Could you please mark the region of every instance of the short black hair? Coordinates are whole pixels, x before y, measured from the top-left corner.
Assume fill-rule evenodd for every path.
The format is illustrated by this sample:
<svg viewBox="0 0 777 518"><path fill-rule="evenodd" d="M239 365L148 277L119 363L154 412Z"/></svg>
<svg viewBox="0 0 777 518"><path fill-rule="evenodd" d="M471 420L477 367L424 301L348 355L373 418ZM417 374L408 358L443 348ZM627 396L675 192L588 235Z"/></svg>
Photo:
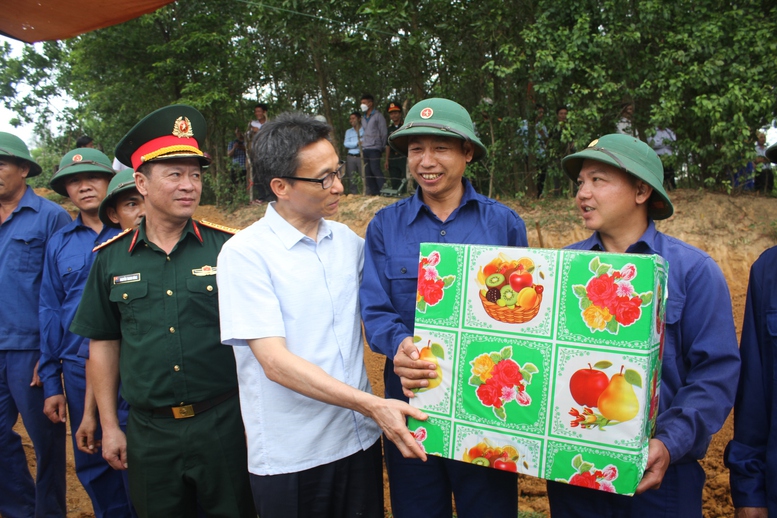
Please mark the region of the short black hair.
<svg viewBox="0 0 777 518"><path fill-rule="evenodd" d="M325 122L321 122L310 116L297 112L287 112L279 115L264 125L261 130L253 140L249 150L251 162L255 170L256 177L272 198L276 198L270 187L270 183L274 178L295 176L296 172L299 167L299 153L301 149L322 140L331 141L331 127Z"/></svg>
<svg viewBox="0 0 777 518"><path fill-rule="evenodd" d="M78 148L82 148L88 146L93 140L92 138L86 135L82 135L84 136L79 137L76 142L76 147Z"/></svg>
<svg viewBox="0 0 777 518"><path fill-rule="evenodd" d="M357 111L355 111L350 114L350 115L354 115L358 118L360 119L362 116L361 112Z"/></svg>
<svg viewBox="0 0 777 518"><path fill-rule="evenodd" d="M259 103L255 105L255 108L261 108L265 111L269 111L269 106L265 103Z"/></svg>
<svg viewBox="0 0 777 518"><path fill-rule="evenodd" d="M371 94L367 93L365 93L361 96L360 100L368 100L373 102L374 104L374 98Z"/></svg>
<svg viewBox="0 0 777 518"><path fill-rule="evenodd" d="M567 106L563 105L561 106L559 106L556 110L556 114L557 114L562 110L568 110Z"/></svg>

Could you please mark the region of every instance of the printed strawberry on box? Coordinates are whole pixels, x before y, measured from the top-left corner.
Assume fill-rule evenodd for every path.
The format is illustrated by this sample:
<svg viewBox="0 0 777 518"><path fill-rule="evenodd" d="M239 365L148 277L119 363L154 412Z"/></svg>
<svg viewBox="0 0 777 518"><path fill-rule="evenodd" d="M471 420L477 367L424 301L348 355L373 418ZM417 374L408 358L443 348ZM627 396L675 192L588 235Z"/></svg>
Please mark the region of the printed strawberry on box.
<svg viewBox="0 0 777 518"><path fill-rule="evenodd" d="M633 494L644 471L658 404L668 264L659 256L581 251L421 243L414 337L421 358L437 364L437 376L410 401L431 416L423 422L410 419L409 426L425 453L480 465L621 494Z"/></svg>

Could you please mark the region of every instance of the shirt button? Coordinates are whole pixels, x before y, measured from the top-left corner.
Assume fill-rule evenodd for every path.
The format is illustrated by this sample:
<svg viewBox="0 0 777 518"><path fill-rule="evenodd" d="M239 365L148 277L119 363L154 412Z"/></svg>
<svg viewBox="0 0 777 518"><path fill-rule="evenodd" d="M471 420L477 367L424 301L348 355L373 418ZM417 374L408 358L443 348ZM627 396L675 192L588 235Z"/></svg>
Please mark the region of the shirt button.
<svg viewBox="0 0 777 518"><path fill-rule="evenodd" d="M214 290L213 289L212 285L208 285L206 288L206 290L210 292Z"/></svg>
<svg viewBox="0 0 777 518"><path fill-rule="evenodd" d="M407 269L404 267L402 267L400 271L403 274L407 273Z"/></svg>
<svg viewBox="0 0 777 518"><path fill-rule="evenodd" d="M70 267L69 266L67 270L68 272L72 271L72 268Z"/></svg>
<svg viewBox="0 0 777 518"><path fill-rule="evenodd" d="M168 296L172 296L173 295L173 291L171 290L167 290L166 293Z"/></svg>
<svg viewBox="0 0 777 518"><path fill-rule="evenodd" d="M177 365L176 364L173 368L175 372L179 372L180 371L180 367Z"/></svg>
<svg viewBox="0 0 777 518"><path fill-rule="evenodd" d="M175 329L174 327L170 327L169 330L170 333L175 333Z"/></svg>
<svg viewBox="0 0 777 518"><path fill-rule="evenodd" d="M124 300L128 299L128 295L129 294L125 293L122 296L122 297Z"/></svg>
<svg viewBox="0 0 777 518"><path fill-rule="evenodd" d="M171 260L169 256L167 256L166 259L168 262Z"/></svg>
<svg viewBox="0 0 777 518"><path fill-rule="evenodd" d="M446 235L446 231L445 230L441 230L440 234L441 236L445 236Z"/></svg>

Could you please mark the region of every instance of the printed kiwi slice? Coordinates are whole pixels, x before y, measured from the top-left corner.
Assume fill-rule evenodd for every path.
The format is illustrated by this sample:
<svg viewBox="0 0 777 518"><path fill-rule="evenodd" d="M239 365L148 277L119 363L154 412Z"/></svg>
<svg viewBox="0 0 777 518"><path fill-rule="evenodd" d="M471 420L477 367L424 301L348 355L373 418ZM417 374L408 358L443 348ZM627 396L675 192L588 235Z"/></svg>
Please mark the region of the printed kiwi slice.
<svg viewBox="0 0 777 518"><path fill-rule="evenodd" d="M489 460L483 457L479 457L472 460L471 463L476 465L483 466L487 467L490 466Z"/></svg>
<svg viewBox="0 0 777 518"><path fill-rule="evenodd" d="M499 273L495 273L486 278L486 286L490 288L498 288L505 284L505 276Z"/></svg>
<svg viewBox="0 0 777 518"><path fill-rule="evenodd" d="M500 295L501 295L500 299L504 300L506 306L513 306L517 303L518 294L513 290L511 286L506 285L501 288Z"/></svg>

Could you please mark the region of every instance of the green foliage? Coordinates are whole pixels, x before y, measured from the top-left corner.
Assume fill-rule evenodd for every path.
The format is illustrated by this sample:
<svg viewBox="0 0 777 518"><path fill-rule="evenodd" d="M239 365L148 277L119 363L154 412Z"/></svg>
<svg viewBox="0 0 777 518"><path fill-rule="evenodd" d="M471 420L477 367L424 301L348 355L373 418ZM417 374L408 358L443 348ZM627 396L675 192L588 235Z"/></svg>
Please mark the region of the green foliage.
<svg viewBox="0 0 777 518"><path fill-rule="evenodd" d="M63 41L25 47L21 58L10 58L8 45L0 47L0 99L16 113L16 122L34 122L45 170L83 134L89 134L110 157L117 141L144 115L161 106L177 102L192 104L203 112L209 124L206 142L200 144L215 158L212 172L217 180L228 173L224 157L235 126L245 128L257 99L270 103L270 116L289 109L324 115L333 126L337 147L362 93L371 92L382 110L390 99L405 103L406 108L426 97L443 95L467 107L481 139L489 149L489 158L470 167L467 174L479 190L497 196L534 196L538 171L546 170L545 192L567 193L571 185L559 166L562 157L603 134L613 132L623 103L634 104L633 126L645 140L660 127L672 127L678 138L674 156L668 159L689 186L731 190L730 175L753 158L754 131L772 121L776 107L777 5L751 0L733 4L719 0L701 3L688 0L636 0L510 1L382 0L325 2L310 0L192 0L173 4L135 20ZM74 99L73 105L56 114L51 103L59 94ZM570 108L567 123L558 125L554 110L563 104ZM545 105L545 115L535 122L536 104ZM53 136L48 130L55 122L61 129Z"/></svg>

